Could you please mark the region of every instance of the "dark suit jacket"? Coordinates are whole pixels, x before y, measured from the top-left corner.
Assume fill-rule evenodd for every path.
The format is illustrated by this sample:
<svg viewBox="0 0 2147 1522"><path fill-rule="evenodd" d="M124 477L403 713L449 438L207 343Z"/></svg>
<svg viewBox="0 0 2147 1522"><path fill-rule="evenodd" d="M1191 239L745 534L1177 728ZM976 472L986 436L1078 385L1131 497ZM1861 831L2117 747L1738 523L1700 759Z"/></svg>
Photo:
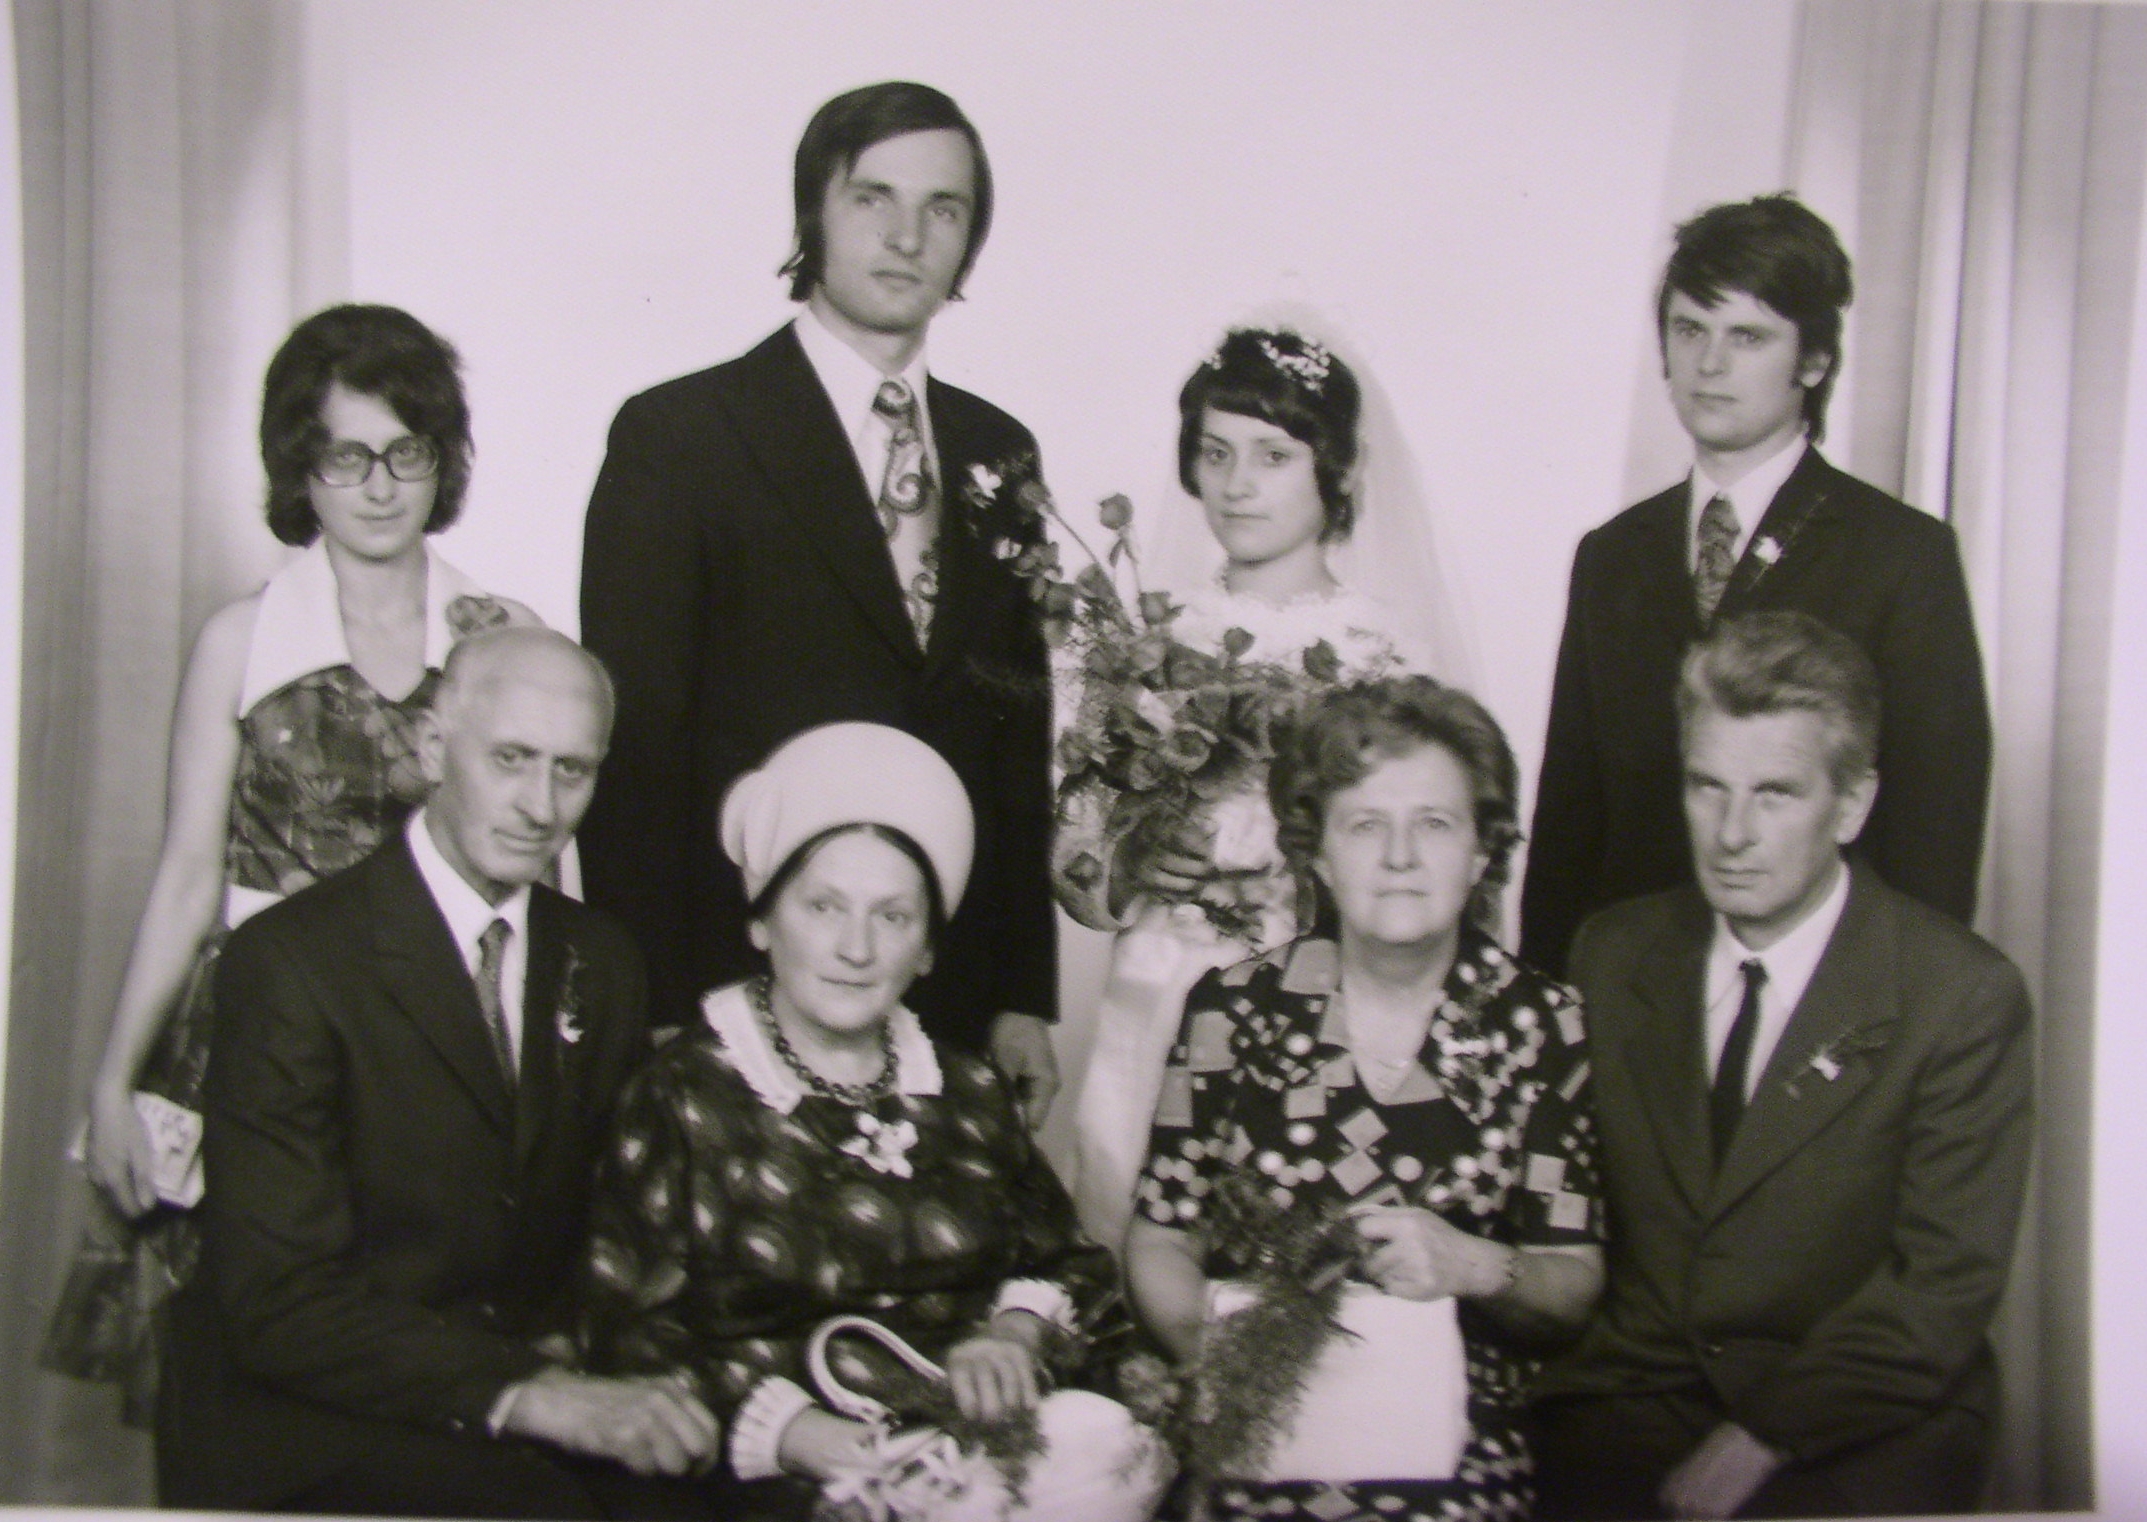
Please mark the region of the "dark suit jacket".
<svg viewBox="0 0 2147 1522"><path fill-rule="evenodd" d="M626 921L648 955L657 1021L688 1020L701 993L758 969L746 939L744 889L716 840L719 805L730 783L792 734L827 721L864 720L900 727L936 747L962 778L978 816L976 861L967 895L931 975L909 999L936 1037L976 1048L999 1010L1050 1015L1055 1007L1055 930L1050 899L1049 668L1032 598L995 551L1038 532L1013 505L1020 460L1034 476L1035 441L1017 421L978 398L932 380L926 394L944 488L940 596L927 650L920 651L903 608L893 564L849 441L793 330L787 326L740 359L655 387L621 407L588 511L582 577L582 637L613 671L620 703L611 749L580 839L588 898ZM972 467L985 464L1007 479L986 505L971 500Z"/></svg>
<svg viewBox="0 0 2147 1522"><path fill-rule="evenodd" d="M1810 449L1779 491L1733 573L1715 616L1767 609L1802 610L1853 639L1875 661L1881 684L1880 793L1857 849L1890 883L1967 923L1973 914L1990 763L1990 728L1979 650L1954 536L1947 525L1836 469ZM1687 556L1689 486L1682 482L1585 535L1575 555L1522 897L1522 957L1552 973L1564 969L1571 936L1588 914L1622 899L1692 881L1674 697L1681 657L1701 632ZM1780 548L1771 565L1758 550L1763 540Z"/></svg>
<svg viewBox="0 0 2147 1522"><path fill-rule="evenodd" d="M616 1093L646 1051L645 988L639 955L623 932L603 917L540 885L532 891L520 1080L511 1095L496 1065L470 975L400 833L371 858L251 918L230 936L216 974L217 1009L206 1088L203 1270L179 1299L159 1416L158 1457L163 1504L208 1507L275 1505L362 1456L381 1421L478 1434L499 1392L540 1367L531 1340L548 1328L582 1246L590 1178Z"/></svg>
<svg viewBox="0 0 2147 1522"><path fill-rule="evenodd" d="M2029 1150L2031 1069L2028 996L2013 964L1970 932L1857 868L1842 918L1767 1066L1719 1171L1711 1159L1701 998L1712 916L1695 889L1624 903L1589 920L1574 944L1573 977L1584 998L1610 1228L1606 1297L1577 1346L1545 1373L1542 1394L1615 1394L1697 1387L1710 1391L1728 1418L1806 1463L1883 1438L1949 1406L1994 1415L1987 1328L2007 1276Z"/></svg>

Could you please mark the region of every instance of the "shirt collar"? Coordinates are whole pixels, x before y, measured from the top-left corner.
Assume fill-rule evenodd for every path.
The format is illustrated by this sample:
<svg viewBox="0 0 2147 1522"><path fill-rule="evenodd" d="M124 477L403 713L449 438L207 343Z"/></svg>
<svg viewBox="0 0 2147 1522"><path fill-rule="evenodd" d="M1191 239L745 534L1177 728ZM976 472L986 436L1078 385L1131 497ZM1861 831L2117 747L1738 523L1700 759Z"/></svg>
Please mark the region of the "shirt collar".
<svg viewBox="0 0 2147 1522"><path fill-rule="evenodd" d="M846 434L855 439L872 418L872 403L880 383L889 378L839 337L808 306L802 309L794 325L799 341L820 382L831 399ZM922 347L898 376L922 405L928 376L925 351Z"/></svg>
<svg viewBox="0 0 2147 1522"><path fill-rule="evenodd" d="M1699 518L1707 502L1717 495L1727 496L1736 514L1740 530L1732 554L1741 557L1774 498L1801 461L1808 445L1805 437L1801 434L1746 474L1733 487L1723 487L1713 481L1696 461L1691 474L1687 530L1688 551L1695 553Z"/></svg>
<svg viewBox="0 0 2147 1522"><path fill-rule="evenodd" d="M713 990L702 999L703 1018L719 1040L732 1067L768 1108L787 1116L807 1094L806 1088L775 1052L755 1008L748 981ZM942 1093L942 1074L931 1042L913 1013L899 1004L890 1017L896 1068L895 1092L907 1096L930 1096Z"/></svg>
<svg viewBox="0 0 2147 1522"><path fill-rule="evenodd" d="M1838 863L1836 881L1826 896L1799 924L1763 951L1754 951L1742 945L1721 913L1714 914L1715 927L1708 965L1707 998L1711 1007L1731 980L1739 977L1742 964L1756 959L1766 967L1768 991L1781 999L1786 1008L1794 1009L1832 938L1847 901L1852 874L1846 862Z"/></svg>
<svg viewBox="0 0 2147 1522"><path fill-rule="evenodd" d="M489 904L444 858L426 825L428 811L422 807L412 815L406 827L406 837L420 873L466 961L471 959L480 936L494 919L505 919L517 941L526 942L531 887L519 886L498 905Z"/></svg>

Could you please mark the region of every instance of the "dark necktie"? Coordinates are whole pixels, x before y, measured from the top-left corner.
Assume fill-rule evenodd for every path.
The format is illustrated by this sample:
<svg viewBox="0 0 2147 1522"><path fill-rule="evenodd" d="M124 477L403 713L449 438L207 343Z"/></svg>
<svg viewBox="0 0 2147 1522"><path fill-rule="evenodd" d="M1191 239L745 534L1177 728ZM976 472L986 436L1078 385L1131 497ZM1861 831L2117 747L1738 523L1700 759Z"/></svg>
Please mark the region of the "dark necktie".
<svg viewBox="0 0 2147 1522"><path fill-rule="evenodd" d="M906 610L922 645L929 630L937 596L936 555L936 491L920 425L917 400L908 386L897 378L882 381L874 395L873 410L890 429L889 449L875 510L889 543Z"/></svg>
<svg viewBox="0 0 2147 1522"><path fill-rule="evenodd" d="M1694 581L1697 609L1703 626L1710 621L1729 581L1735 565L1735 547L1740 525L1732 505L1727 497L1717 494L1704 506L1697 528Z"/></svg>
<svg viewBox="0 0 2147 1522"><path fill-rule="evenodd" d="M1741 964L1745 985L1740 1006L1722 1050L1710 1096L1710 1119L1715 1158L1718 1168L1728 1149L1744 1109L1747 1072L1761 1013L1761 991L1767 979L1765 965L1755 958Z"/></svg>
<svg viewBox="0 0 2147 1522"><path fill-rule="evenodd" d="M479 954L475 982L479 1004L502 1076L511 1091L516 1085L518 1073L504 1010L502 991L502 971L505 949L512 927L503 919L494 919L481 934L478 942Z"/></svg>

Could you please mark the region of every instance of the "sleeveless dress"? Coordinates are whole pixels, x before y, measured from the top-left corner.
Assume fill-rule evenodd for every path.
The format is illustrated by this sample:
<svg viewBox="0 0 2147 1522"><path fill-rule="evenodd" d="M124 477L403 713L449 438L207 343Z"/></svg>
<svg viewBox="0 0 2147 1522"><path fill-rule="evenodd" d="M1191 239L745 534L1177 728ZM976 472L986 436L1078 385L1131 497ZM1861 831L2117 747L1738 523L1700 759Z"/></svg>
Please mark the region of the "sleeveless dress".
<svg viewBox="0 0 2147 1522"><path fill-rule="evenodd" d="M428 549L425 675L411 694L394 701L379 694L352 665L325 546L318 540L266 583L252 633L238 712L241 742L228 815L224 916L200 946L188 981L145 1058L135 1086L198 1114L213 1017L213 968L230 928L280 898L362 860L412 813L426 791L416 755L416 720L429 704L446 652L457 637L505 620L505 610ZM135 1221L125 1220L93 1186L89 1218L46 1331L39 1362L54 1372L122 1385L124 1420L146 1426L153 1415L164 1303L193 1273L201 1241L195 1210L163 1202Z"/></svg>
<svg viewBox="0 0 2147 1522"><path fill-rule="evenodd" d="M1104 901L1110 872L1083 889L1059 871L1055 882L1061 903L1076 920L1094 929L1117 930L1087 1063L1076 1096L1076 1203L1087 1234L1117 1251L1123 1244L1164 1068L1188 992L1204 973L1289 941L1299 934L1295 885L1278 849L1263 774L1217 804L1212 819L1217 865L1239 875L1241 901L1257 911L1258 928L1247 938L1223 936L1197 906L1139 900L1115 918ZM1295 666L1307 650L1324 641L1337 653L1345 682L1403 673L1428 673L1428 656L1404 635L1384 606L1346 587L1279 605L1228 592L1219 582L1191 596L1173 628L1177 639L1192 647L1220 655L1226 633L1237 629L1253 638L1239 659ZM1076 799L1063 811L1054 861L1062 865L1084 853L1108 861L1109 847L1101 843L1109 798Z"/></svg>

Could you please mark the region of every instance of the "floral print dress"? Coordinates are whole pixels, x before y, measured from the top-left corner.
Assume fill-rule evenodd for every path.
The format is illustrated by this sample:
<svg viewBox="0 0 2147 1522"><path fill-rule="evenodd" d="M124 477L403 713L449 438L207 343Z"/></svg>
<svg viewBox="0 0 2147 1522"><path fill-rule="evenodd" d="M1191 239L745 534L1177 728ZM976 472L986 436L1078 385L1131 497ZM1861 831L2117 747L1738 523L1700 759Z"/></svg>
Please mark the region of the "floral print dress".
<svg viewBox="0 0 2147 1522"><path fill-rule="evenodd" d="M230 928L252 912L365 858L412 814L426 792L416 753L416 723L431 701L446 648L455 638L506 619L504 608L436 558L428 580L427 673L415 689L400 698L383 697L344 659L292 675L310 656L343 645L326 553L318 543L268 584L253 633L225 849L226 917L201 945L186 987L146 1057L135 1086L198 1113L213 1021L213 967ZM152 1417L158 1374L158 1329L164 1302L192 1274L200 1249L195 1212L163 1202L135 1222L124 1221L93 1188L91 1215L49 1323L40 1362L55 1372L121 1384L126 1421L146 1426Z"/></svg>
<svg viewBox="0 0 2147 1522"><path fill-rule="evenodd" d="M1138 1219L1199 1232L1207 1199L1228 1169L1255 1169L1284 1209L1332 1210L1375 1201L1428 1208L1462 1230L1515 1246L1586 1245L1602 1240L1603 1223L1580 1006L1574 993L1523 968L1487 937L1467 929L1417 1063L1391 1101L1375 1101L1355 1075L1336 996L1339 964L1334 942L1310 937L1208 976L1193 990L1166 1072L1135 1208ZM1464 1301L1458 1311L1467 1364L1469 1437L1451 1480L1393 1480L1369 1476L1360 1484L1213 1481L1206 1497L1211 1518L1315 1518L1322 1522L1525 1518L1533 1502L1531 1461L1517 1424L1535 1364L1487 1318ZM1218 1280L1246 1273L1252 1266L1212 1251L1206 1272Z"/></svg>

